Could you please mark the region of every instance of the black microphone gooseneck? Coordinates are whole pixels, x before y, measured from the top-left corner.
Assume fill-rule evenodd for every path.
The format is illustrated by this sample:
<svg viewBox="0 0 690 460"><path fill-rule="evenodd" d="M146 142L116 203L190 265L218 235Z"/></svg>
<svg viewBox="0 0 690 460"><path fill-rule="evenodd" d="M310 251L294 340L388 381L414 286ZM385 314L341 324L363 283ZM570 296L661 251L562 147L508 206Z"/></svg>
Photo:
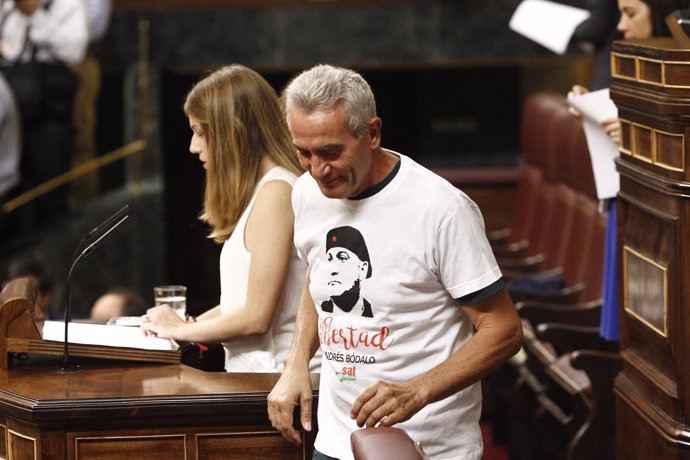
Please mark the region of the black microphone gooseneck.
<svg viewBox="0 0 690 460"><path fill-rule="evenodd" d="M75 248L72 258L73 260L77 257L88 241L92 239L96 235L100 233L104 230L109 228L124 215L129 215L129 206L130 205L126 204L116 212L101 223L95 227L90 230L79 242Z"/></svg>
<svg viewBox="0 0 690 460"><path fill-rule="evenodd" d="M103 240L116 229L129 219L129 207L127 206L120 210L97 227L96 227L80 242L78 246L82 246L90 237L96 234L101 233L99 237L92 243L82 250L72 263L68 273L67 282L67 301L64 316L65 329L64 332L64 345L63 362L61 366L57 365L57 370L62 371L71 371L80 369L78 365L70 363L68 333L68 327L71 320L71 284L73 271L79 260L91 253L98 245Z"/></svg>

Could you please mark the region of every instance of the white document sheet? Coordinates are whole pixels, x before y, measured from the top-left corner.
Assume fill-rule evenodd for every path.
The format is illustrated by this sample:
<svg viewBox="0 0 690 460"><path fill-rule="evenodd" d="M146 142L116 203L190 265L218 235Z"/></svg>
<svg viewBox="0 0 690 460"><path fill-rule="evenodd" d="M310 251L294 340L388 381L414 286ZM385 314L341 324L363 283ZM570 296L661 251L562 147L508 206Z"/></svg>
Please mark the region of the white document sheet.
<svg viewBox="0 0 690 460"><path fill-rule="evenodd" d="M618 117L617 108L609 96L609 88L577 96L568 100L571 105L580 112L583 122L583 126L590 154L598 199L614 198L619 190L620 182L619 175L615 168L614 160L620 155L619 147L605 131L601 123L606 120Z"/></svg>
<svg viewBox="0 0 690 460"><path fill-rule="evenodd" d="M133 348L149 350L177 350L177 343L167 338L144 336L140 328L134 327L85 323L70 322L68 334L69 343L106 346ZM64 322L58 321L45 321L43 328L43 339L49 341L64 342Z"/></svg>
<svg viewBox="0 0 690 460"><path fill-rule="evenodd" d="M107 321L107 325L127 326L134 327L140 327L142 323L142 316L121 316L119 317L114 317Z"/></svg>
<svg viewBox="0 0 690 460"><path fill-rule="evenodd" d="M546 0L523 0L516 9L509 23L509 27L513 30L560 55L565 54L569 42L576 27L590 16L590 12L587 10Z"/></svg>

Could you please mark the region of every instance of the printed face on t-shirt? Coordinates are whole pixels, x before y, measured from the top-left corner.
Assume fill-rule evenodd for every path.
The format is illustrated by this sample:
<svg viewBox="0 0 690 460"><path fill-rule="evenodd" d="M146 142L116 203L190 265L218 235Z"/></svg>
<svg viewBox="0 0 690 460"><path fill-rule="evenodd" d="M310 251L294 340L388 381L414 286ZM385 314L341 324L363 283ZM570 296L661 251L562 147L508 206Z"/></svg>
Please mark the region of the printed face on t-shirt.
<svg viewBox="0 0 690 460"><path fill-rule="evenodd" d="M327 253L328 280L327 283L329 293L331 297L340 295L358 285L360 281L366 277L368 267L368 263L360 260L358 256L347 249L340 247L333 247Z"/></svg>

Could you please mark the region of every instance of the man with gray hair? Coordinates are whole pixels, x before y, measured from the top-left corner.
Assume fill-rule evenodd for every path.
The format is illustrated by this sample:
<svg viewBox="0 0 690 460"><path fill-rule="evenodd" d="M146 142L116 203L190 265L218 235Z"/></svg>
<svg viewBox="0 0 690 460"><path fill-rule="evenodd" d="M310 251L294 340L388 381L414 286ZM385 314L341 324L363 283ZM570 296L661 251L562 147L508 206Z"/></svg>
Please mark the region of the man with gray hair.
<svg viewBox="0 0 690 460"><path fill-rule="evenodd" d="M483 447L479 424L481 398L480 379L520 349L521 325L488 243L479 209L467 196L446 181L401 154L380 147L382 119L377 118L374 97L368 84L357 72L321 64L298 75L285 90L286 115L300 163L308 173L297 180L292 197L295 219L295 243L300 257L309 264L292 344L283 374L268 398L269 419L288 441L300 444L300 435L293 427L293 407L301 406L301 426L310 432L312 391L308 369L309 360L320 345L323 351L318 408L318 432L314 448L314 459L352 459L349 436L361 426L395 425L406 430L432 459L481 459ZM332 295L333 266L327 251L345 237L331 230L347 227L353 241L366 240L366 255L359 245L350 252L366 259L366 264L353 265L367 280L358 293L376 307L372 316L343 314L319 307Z"/></svg>

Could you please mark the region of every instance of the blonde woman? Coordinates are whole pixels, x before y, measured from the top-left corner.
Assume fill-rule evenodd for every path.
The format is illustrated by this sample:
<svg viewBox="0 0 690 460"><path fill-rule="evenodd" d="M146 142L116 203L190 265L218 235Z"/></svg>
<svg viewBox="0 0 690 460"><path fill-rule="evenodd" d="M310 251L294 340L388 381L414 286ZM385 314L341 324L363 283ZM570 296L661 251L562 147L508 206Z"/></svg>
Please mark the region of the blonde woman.
<svg viewBox="0 0 690 460"><path fill-rule="evenodd" d="M293 182L302 173L275 91L258 73L240 64L218 69L194 85L187 97L183 107L192 131L190 152L198 157L206 171L204 210L199 218L212 228L209 237L223 245L220 258L221 295L219 304L193 320L184 321L166 304L148 310L142 322L143 333L170 337L178 340L212 343L222 342L225 348L225 369L229 372L280 372L291 341L297 308L307 268L298 258L292 242L294 217L290 200Z"/></svg>

